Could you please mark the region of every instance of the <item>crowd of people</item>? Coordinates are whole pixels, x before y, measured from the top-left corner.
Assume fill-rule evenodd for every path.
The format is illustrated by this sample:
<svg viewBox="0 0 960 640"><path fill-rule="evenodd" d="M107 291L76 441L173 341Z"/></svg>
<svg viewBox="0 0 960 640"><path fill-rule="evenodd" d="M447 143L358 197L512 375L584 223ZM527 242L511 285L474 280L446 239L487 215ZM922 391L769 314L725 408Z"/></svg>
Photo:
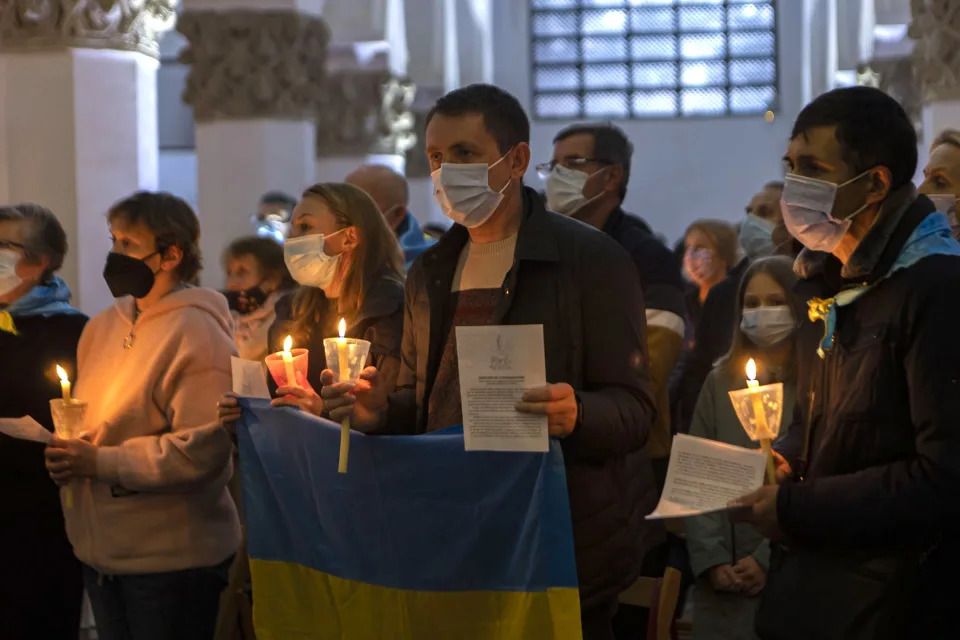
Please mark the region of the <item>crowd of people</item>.
<svg viewBox="0 0 960 640"><path fill-rule="evenodd" d="M256 233L239 237L224 250L225 291L198 288L200 222L187 203L171 194L140 192L118 201L105 215L113 243L103 273L116 304L89 319L71 306L68 287L58 276L69 242L54 213L35 203L0 208L0 417L31 416L52 432L49 401L61 395L55 363L72 374L74 398L87 404L80 434L55 434L47 446L0 436L1 542L9 552L0 572L0 636L77 640L83 591L87 591L101 640L227 640L242 626L223 613L228 582L246 579L232 427L242 411L231 391L231 355L257 361L280 349L285 335L309 349L309 375L295 385L272 386L273 403L340 421L368 434L421 434L461 424L456 326L542 324L548 385L527 391L516 410L546 416L550 436L560 440L566 467L585 640L644 638L647 611L620 604L618 596L641 576L661 576L668 565L680 569L692 590L693 638L784 639L950 638L951 585L960 565L960 393L959 288L960 130L938 135L917 189L917 134L900 104L875 88L845 88L823 94L801 111L785 149L783 180L763 183L738 220L696 219L671 251L645 220L623 210L635 148L622 130L610 123L576 124L556 134L550 160L536 165L544 191L524 185L532 155L529 120L515 97L491 85L471 85L440 97L427 117L424 135L437 203L452 225L444 234L428 234L408 207L406 179L386 166L361 166L342 183L315 183L296 198L278 192L265 195L253 217ZM744 363L754 358L761 382L783 382L783 433L776 443L777 480L738 500L733 510L662 523L646 520L664 486L673 435L679 432L754 449L726 394L743 386ZM334 382L321 343L346 318L346 335L371 341L368 365L357 384Z"/></svg>

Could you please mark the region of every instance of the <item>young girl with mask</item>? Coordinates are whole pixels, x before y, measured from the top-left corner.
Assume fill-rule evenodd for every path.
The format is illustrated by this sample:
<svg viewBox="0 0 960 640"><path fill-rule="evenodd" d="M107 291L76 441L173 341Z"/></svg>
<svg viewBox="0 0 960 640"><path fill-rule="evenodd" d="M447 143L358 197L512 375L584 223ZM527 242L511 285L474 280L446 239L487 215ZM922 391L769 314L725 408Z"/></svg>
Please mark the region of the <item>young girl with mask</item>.
<svg viewBox="0 0 960 640"><path fill-rule="evenodd" d="M302 386L278 388L274 406L295 406L320 416L323 412L323 403L317 392L321 387L320 374L326 367L323 339L338 335L339 319L345 319L347 337L361 338L372 342L367 365L377 367L390 386L394 385L398 374L404 303L403 255L396 237L387 225L373 200L361 189L347 183L321 183L307 189L293 212L290 236L284 246L285 260L292 276L300 285L299 289L279 302L276 309L277 318L269 333L270 351L279 351L287 334L293 337L294 347L309 348L308 378ZM227 397L220 402L221 416L226 423L237 417L235 399Z"/></svg>
<svg viewBox="0 0 960 640"><path fill-rule="evenodd" d="M801 304L791 293L797 280L792 269L792 259L778 256L760 259L745 271L738 295L739 319L730 351L719 361L706 380L694 413L689 434L755 450L759 446L748 438L736 415L727 391L745 388L745 365L751 357L757 362L761 384L784 382L783 416L786 422L794 413L795 381L793 336L804 311ZM732 524L724 513L715 513L685 519L687 545L693 571L696 576L693 631L694 640L753 638L753 623L769 560L769 544L748 524Z"/></svg>
<svg viewBox="0 0 960 640"><path fill-rule="evenodd" d="M235 339L240 357L247 360L261 361L269 353L268 332L276 317L275 309L276 303L296 286L285 264L283 247L271 238L248 236L233 241L224 253L223 262L227 275L226 297L235 323Z"/></svg>
<svg viewBox="0 0 960 640"><path fill-rule="evenodd" d="M99 639L149 638L208 639L213 635L220 594L226 584L228 564L240 545L240 530L236 507L226 487L232 474L230 437L219 425L213 402L231 388L232 322L225 298L216 291L186 285L201 269L198 219L187 203L169 194L140 192L111 207L108 217L113 244L103 275L117 303L90 320L80 338L74 399L88 403L77 438L54 438L46 451L47 470L63 491L66 530L77 557L83 564L84 582L92 603Z"/></svg>

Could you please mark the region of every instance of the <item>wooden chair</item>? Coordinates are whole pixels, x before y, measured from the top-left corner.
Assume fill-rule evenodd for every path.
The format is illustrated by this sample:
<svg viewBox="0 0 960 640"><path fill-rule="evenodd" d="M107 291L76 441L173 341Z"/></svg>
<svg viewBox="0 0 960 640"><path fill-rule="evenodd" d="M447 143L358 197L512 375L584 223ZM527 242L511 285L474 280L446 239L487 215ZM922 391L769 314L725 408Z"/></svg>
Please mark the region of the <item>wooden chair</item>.
<svg viewBox="0 0 960 640"><path fill-rule="evenodd" d="M662 578L641 577L619 596L619 603L650 609L646 638L650 640L676 640L676 631L674 627L674 617L681 584L681 574L676 568L668 567Z"/></svg>

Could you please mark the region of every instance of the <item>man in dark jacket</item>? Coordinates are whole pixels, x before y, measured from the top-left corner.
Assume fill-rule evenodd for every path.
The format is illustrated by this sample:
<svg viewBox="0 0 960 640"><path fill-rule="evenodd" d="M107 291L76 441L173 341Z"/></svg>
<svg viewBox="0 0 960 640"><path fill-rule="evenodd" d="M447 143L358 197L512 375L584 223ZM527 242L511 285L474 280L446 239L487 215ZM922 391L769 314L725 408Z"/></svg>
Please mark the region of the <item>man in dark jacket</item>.
<svg viewBox="0 0 960 640"><path fill-rule="evenodd" d="M798 446L785 447L793 478L780 486L767 486L739 501L748 508L739 513L780 544L774 550L757 624L762 639L952 638L960 537L960 333L960 245L952 239L948 224L926 197L918 197L911 181L916 168L916 138L911 120L894 100L874 88L858 87L834 90L817 98L798 115L785 159L788 169L783 200L785 221L792 234L807 247L795 264L802 281L797 292L809 301L811 321L804 321L798 336L798 413L792 433Z"/></svg>
<svg viewBox="0 0 960 640"><path fill-rule="evenodd" d="M17 418L28 415L52 432L53 426L49 401L62 395L55 367L60 364L72 378L76 373L76 349L87 318L69 305L70 291L57 275L67 251L67 237L58 220L49 210L35 204L0 207L0 418ZM0 565L0 635L4 638L40 638L52 640L74 640L78 639L83 588L81 567L66 536L59 491L50 479L45 465L44 445L0 435L0 546L3 550L3 561Z"/></svg>
<svg viewBox="0 0 960 640"><path fill-rule="evenodd" d="M643 550L655 542L640 525L657 500L650 464L643 450L654 414L647 364L643 300L639 280L628 256L613 240L577 221L545 211L537 195L521 183L529 162L529 121L516 99L492 85L472 85L441 97L427 118L426 151L432 167L438 201L447 216L460 222L412 265L407 281L401 370L397 392L389 396L374 371L367 371L352 394L342 385L326 386L322 392L334 420L352 414L354 427L373 432L420 433L461 423L454 326L470 324L543 325L547 380L554 383L527 393L518 410L547 414L550 435L561 438L566 463L585 638L609 640L618 594L638 577Z"/></svg>
<svg viewBox="0 0 960 640"><path fill-rule="evenodd" d="M645 301L650 373L656 398L657 414L646 448L657 474L658 485L662 486L672 441L670 418L668 379L681 354L685 324L685 298L680 270L669 249L653 235L646 222L623 211L622 206L629 180L633 146L621 129L610 123L582 123L565 128L554 137L553 160L536 167L546 182L547 208L582 221L602 231L618 242L631 256L638 272Z"/></svg>

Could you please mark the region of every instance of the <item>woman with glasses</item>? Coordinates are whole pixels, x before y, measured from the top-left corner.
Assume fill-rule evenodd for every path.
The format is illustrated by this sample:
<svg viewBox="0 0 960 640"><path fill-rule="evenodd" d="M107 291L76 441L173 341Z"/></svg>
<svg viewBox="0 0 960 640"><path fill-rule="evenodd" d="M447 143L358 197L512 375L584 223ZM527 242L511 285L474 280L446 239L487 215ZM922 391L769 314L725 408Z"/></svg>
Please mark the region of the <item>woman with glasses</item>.
<svg viewBox="0 0 960 640"><path fill-rule="evenodd" d="M88 318L70 305L71 294L65 282L55 275L62 265L67 251L67 237L57 218L48 209L34 204L0 207L0 411L0 418L31 417L52 433L53 429L49 401L62 395L55 366L60 365L71 377L75 377L77 344ZM66 537L58 490L46 474L43 444L0 436L0 548L6 550L0 568L0 636L7 638L40 638L52 640L76 640L79 634L82 588L81 568Z"/></svg>

